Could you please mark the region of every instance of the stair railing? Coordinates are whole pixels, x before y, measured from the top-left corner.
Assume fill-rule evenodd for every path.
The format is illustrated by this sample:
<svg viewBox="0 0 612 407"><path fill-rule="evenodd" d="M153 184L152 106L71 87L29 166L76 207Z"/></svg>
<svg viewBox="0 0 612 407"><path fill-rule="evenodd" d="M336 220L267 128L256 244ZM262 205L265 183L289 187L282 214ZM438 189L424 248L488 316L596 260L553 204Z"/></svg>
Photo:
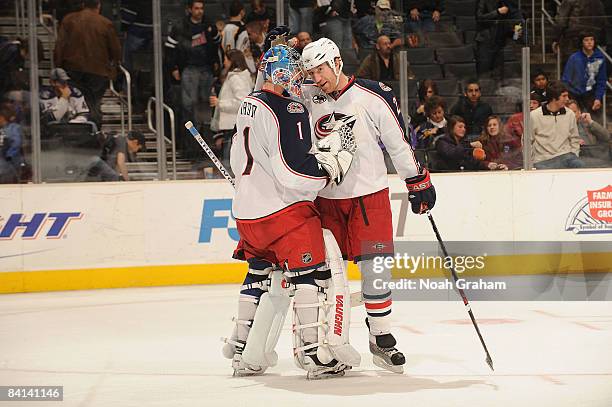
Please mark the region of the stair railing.
<svg viewBox="0 0 612 407"><path fill-rule="evenodd" d="M168 113L170 121L170 125L171 137L169 140L164 134L163 140L171 146L172 162L172 166L173 180L177 180L176 152L176 138L175 115L173 109L164 103L162 108ZM149 129L152 132L158 137L158 133L153 124L152 115L153 110L152 107L153 103L157 103L157 99L153 96L149 98L147 105L147 121ZM162 152L163 159L167 160L166 150L164 149Z"/></svg>

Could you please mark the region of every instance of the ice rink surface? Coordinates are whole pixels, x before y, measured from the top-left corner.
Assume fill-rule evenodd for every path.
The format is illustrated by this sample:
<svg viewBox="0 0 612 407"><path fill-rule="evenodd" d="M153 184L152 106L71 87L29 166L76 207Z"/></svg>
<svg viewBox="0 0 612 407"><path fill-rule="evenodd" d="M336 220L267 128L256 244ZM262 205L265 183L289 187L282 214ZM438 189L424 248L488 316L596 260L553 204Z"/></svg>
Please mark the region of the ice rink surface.
<svg viewBox="0 0 612 407"><path fill-rule="evenodd" d="M405 353L407 362L403 376L387 372L373 365L369 354L363 307L353 308L351 327L352 344L362 353L362 364L342 378L309 382L292 361L289 316L278 346L279 364L260 377L231 378L230 361L222 357L220 337L229 335L233 325L231 318L236 313L238 285L145 288L5 295L0 296L0 385L64 385L64 402L0 402L0 406L140 406L277 406L393 406L469 406L612 407L612 302L473 302L472 307L493 358L495 373L489 370L479 341L461 302L395 302L392 315L399 349Z"/></svg>

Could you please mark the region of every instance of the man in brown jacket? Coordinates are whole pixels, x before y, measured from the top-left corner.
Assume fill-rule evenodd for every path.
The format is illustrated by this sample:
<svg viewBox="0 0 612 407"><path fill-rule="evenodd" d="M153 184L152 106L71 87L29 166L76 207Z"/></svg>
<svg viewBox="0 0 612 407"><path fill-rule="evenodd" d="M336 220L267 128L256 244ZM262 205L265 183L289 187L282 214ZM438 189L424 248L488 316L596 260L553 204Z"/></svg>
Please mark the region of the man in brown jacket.
<svg viewBox="0 0 612 407"><path fill-rule="evenodd" d="M399 65L399 57L394 54L391 41L389 37L385 35L381 35L377 39L375 51L366 57L356 72L356 76L361 78L384 82L391 81L398 81L400 72ZM413 78L414 76L408 67L408 77Z"/></svg>
<svg viewBox="0 0 612 407"><path fill-rule="evenodd" d="M77 88L83 92L87 103L90 108L93 120L100 129L102 121L101 101L110 79L115 79L117 71L117 66L121 59L121 47L118 37L111 21L100 15L100 0L84 0L84 10L68 14L63 20L59 31L54 53L57 66L65 69Z"/></svg>

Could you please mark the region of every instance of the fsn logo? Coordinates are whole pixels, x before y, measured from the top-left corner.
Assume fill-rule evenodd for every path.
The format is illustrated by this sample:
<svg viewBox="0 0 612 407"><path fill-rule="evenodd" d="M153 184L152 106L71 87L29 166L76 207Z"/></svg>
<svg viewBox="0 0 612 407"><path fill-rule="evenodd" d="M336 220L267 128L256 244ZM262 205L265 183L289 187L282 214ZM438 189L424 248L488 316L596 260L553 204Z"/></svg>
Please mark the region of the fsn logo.
<svg viewBox="0 0 612 407"><path fill-rule="evenodd" d="M6 221L0 216L0 240L11 240L19 235L20 231L22 239L32 240L38 238L42 231L46 230L44 236L48 239L58 239L63 236L72 220L82 219L83 214L80 212L55 212L51 213L35 213L29 220L21 213L11 214ZM48 228L44 227L48 225Z"/></svg>
<svg viewBox="0 0 612 407"><path fill-rule="evenodd" d="M233 227L229 227L229 218L234 219L231 213L232 205L232 199L205 199L203 205L201 223L198 243L210 243L212 239L212 233L213 229L225 229L232 240L239 241L240 237L237 229Z"/></svg>

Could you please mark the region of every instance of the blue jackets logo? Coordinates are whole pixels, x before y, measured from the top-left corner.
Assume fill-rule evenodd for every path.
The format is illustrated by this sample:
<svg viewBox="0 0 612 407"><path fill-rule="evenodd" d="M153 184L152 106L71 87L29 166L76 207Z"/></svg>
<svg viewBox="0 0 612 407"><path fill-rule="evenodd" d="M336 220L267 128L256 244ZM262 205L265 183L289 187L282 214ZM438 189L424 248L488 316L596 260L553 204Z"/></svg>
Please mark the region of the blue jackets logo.
<svg viewBox="0 0 612 407"><path fill-rule="evenodd" d="M234 219L231 212L232 206L232 199L205 199L203 205L201 223L198 243L210 243L212 240L212 235L213 229L224 229L232 240L239 241L240 237L237 229L233 227L229 227L229 218Z"/></svg>
<svg viewBox="0 0 612 407"><path fill-rule="evenodd" d="M36 239L41 235L48 239L58 239L63 237L71 221L81 219L84 213L79 212L53 212L51 213L36 213L29 217L24 214L20 213L11 214L7 219L0 217L0 240L11 240L15 238L21 237L21 239L31 240Z"/></svg>
<svg viewBox="0 0 612 407"><path fill-rule="evenodd" d="M571 211L566 222L566 231L571 231L576 234L589 234L612 233L612 184L599 190L591 191L587 191L587 196L578 202Z"/></svg>

